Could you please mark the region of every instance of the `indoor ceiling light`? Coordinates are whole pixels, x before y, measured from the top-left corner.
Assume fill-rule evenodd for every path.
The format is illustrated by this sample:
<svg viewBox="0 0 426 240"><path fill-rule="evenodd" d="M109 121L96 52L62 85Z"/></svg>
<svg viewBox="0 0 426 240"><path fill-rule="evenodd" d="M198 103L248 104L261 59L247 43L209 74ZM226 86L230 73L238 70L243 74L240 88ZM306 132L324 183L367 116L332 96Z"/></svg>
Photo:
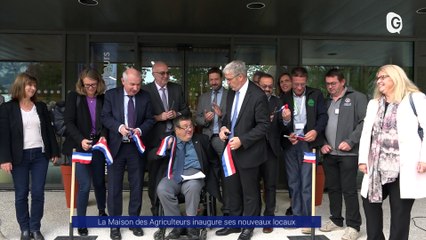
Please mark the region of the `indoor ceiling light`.
<svg viewBox="0 0 426 240"><path fill-rule="evenodd" d="M419 14L426 14L426 7L422 7L424 8L420 8L416 10L416 13Z"/></svg>
<svg viewBox="0 0 426 240"><path fill-rule="evenodd" d="M99 4L98 0L78 0L79 3L86 6L95 6Z"/></svg>
<svg viewBox="0 0 426 240"><path fill-rule="evenodd" d="M249 9L254 10L258 10L264 8L266 6L265 3L261 2L251 2L249 3L245 6Z"/></svg>

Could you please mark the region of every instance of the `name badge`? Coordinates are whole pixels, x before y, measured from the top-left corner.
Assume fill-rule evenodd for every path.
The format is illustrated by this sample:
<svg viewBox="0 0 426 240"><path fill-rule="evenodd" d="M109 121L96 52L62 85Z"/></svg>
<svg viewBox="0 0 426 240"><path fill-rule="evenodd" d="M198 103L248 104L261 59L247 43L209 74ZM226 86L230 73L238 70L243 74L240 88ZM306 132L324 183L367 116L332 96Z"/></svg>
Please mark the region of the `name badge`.
<svg viewBox="0 0 426 240"><path fill-rule="evenodd" d="M339 114L339 109L335 109L334 113L337 115Z"/></svg>
<svg viewBox="0 0 426 240"><path fill-rule="evenodd" d="M300 123L296 123L298 124L295 124L295 129L300 130L300 129L304 129L304 124Z"/></svg>

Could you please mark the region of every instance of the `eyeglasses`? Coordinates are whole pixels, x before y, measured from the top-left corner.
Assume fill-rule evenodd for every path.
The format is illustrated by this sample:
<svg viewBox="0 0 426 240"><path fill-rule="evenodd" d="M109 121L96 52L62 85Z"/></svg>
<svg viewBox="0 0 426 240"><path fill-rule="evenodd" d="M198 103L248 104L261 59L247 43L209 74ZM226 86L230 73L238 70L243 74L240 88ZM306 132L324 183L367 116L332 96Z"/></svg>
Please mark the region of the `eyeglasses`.
<svg viewBox="0 0 426 240"><path fill-rule="evenodd" d="M168 71L163 71L159 72L155 72L153 73L160 74L162 76L168 75L172 74Z"/></svg>
<svg viewBox="0 0 426 240"><path fill-rule="evenodd" d="M93 83L95 84L83 84L86 89L92 88L96 88L97 87L97 83Z"/></svg>
<svg viewBox="0 0 426 240"><path fill-rule="evenodd" d="M261 88L265 90L268 89L272 89L275 87L272 85L260 85Z"/></svg>
<svg viewBox="0 0 426 240"><path fill-rule="evenodd" d="M185 127L175 126L178 128L185 131L189 131L193 129L195 127L191 125Z"/></svg>
<svg viewBox="0 0 426 240"><path fill-rule="evenodd" d="M326 83L327 88L329 86L334 87L339 83L337 82L326 82Z"/></svg>
<svg viewBox="0 0 426 240"><path fill-rule="evenodd" d="M377 76L375 79L376 81L383 80L389 77L389 75L380 75L382 76Z"/></svg>

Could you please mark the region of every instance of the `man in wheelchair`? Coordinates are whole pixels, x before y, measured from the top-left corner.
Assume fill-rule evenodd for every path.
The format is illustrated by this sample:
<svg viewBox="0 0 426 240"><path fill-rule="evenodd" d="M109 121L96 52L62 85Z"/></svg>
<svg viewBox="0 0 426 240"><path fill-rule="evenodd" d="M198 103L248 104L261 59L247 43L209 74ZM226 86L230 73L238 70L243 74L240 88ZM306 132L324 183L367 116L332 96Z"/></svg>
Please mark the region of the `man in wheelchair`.
<svg viewBox="0 0 426 240"><path fill-rule="evenodd" d="M186 216L196 216L200 201L201 192L203 188L214 197L219 197L218 181L219 165L211 145L207 136L202 134L194 134L194 126L190 117L180 116L174 120L174 128L175 136L166 137L161 144L156 154L164 157L158 160L164 160L164 167L160 168L166 175L160 181L157 187L157 195L164 211L164 216L181 216L179 205L178 194L184 195ZM165 239L178 239L185 229L183 228L174 228ZM187 235L188 239L199 239L200 230L195 228L187 228ZM162 177L165 174L161 173Z"/></svg>

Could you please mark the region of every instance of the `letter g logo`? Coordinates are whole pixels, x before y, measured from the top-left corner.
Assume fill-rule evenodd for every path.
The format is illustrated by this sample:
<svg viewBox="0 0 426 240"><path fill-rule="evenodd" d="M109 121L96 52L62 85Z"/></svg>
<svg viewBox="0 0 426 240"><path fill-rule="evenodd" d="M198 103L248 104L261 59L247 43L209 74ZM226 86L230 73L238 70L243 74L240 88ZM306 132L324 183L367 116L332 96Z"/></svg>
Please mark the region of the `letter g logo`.
<svg viewBox="0 0 426 240"><path fill-rule="evenodd" d="M396 33L400 34L400 30L401 31L403 26L402 17L399 15L393 12L389 12L386 17L386 24L387 30L391 33Z"/></svg>

